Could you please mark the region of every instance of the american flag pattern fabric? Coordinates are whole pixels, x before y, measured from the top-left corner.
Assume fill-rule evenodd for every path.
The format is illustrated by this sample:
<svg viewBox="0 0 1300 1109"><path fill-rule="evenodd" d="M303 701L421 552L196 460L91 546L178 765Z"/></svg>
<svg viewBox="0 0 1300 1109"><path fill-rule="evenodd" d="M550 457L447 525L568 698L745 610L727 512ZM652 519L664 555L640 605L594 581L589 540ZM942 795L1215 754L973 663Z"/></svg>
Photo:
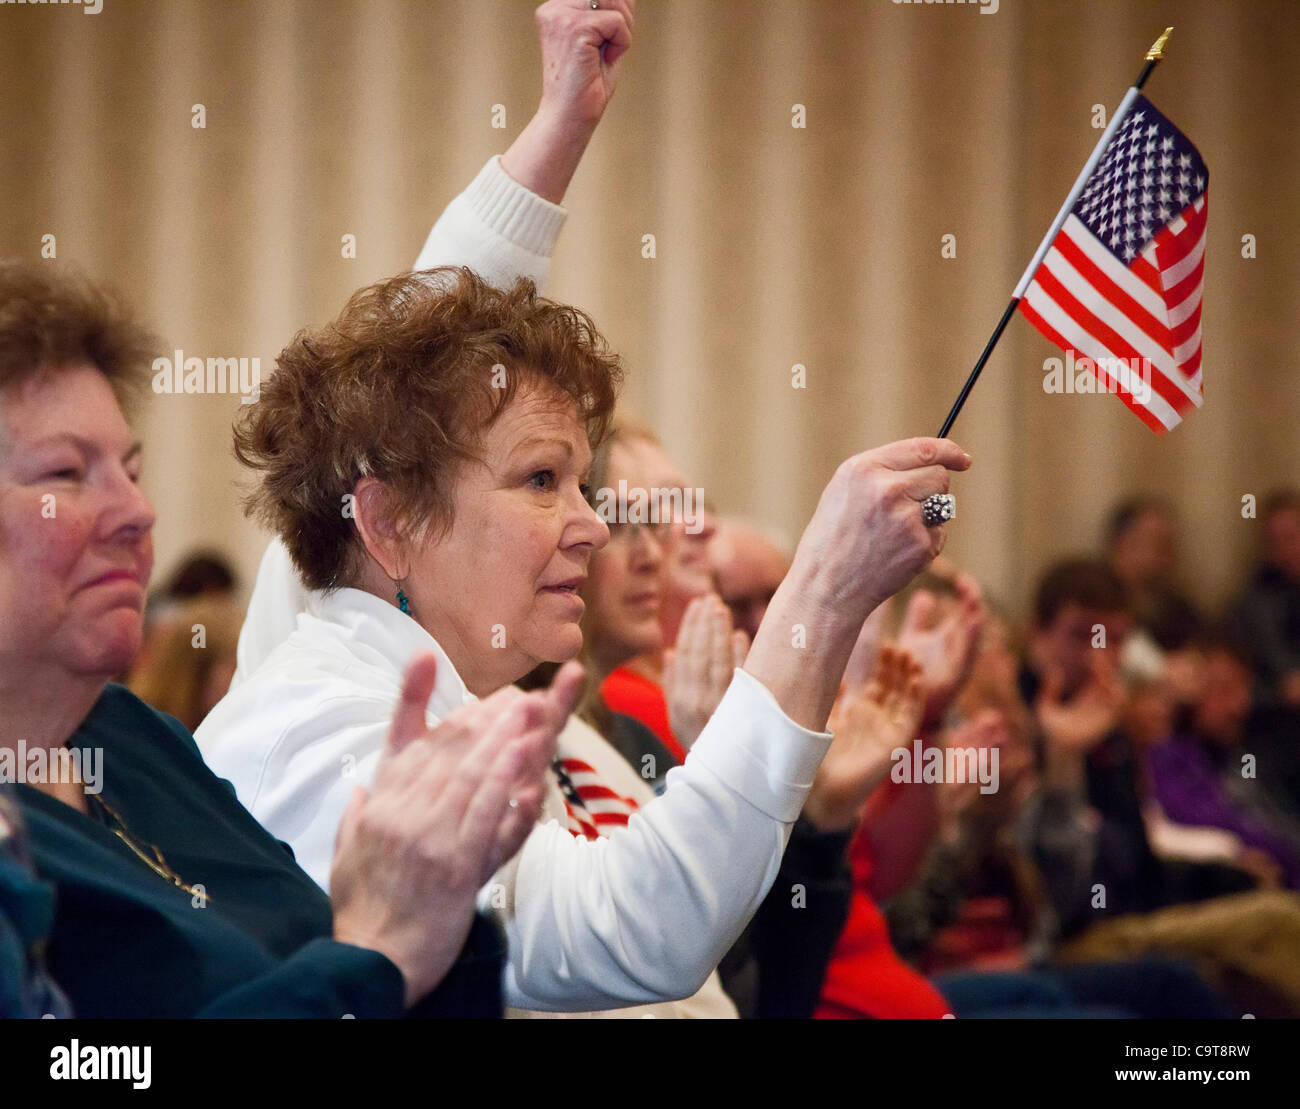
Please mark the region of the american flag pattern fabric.
<svg viewBox="0 0 1300 1109"><path fill-rule="evenodd" d="M598 839L608 834L612 828L626 826L632 813L638 809L638 803L608 787L595 769L586 762L576 758L557 758L551 766L564 799L567 829L573 834L588 839Z"/></svg>
<svg viewBox="0 0 1300 1109"><path fill-rule="evenodd" d="M1134 101L1019 302L1019 311L1050 341L1079 358L1091 359L1098 382L1118 396L1159 435L1176 426L1187 412L1203 403L1201 310L1209 172L1195 146L1140 94Z"/></svg>

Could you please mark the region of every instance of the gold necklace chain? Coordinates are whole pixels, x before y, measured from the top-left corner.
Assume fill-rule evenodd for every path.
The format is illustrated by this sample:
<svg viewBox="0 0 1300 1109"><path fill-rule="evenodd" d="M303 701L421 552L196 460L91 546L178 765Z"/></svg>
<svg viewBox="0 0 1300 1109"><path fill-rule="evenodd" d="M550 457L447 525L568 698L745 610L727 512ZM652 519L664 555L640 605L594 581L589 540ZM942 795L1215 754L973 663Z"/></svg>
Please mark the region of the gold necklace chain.
<svg viewBox="0 0 1300 1109"><path fill-rule="evenodd" d="M121 816L110 806L97 795L89 795L88 800L100 808L112 821L110 829L129 849L157 875L166 879L179 888L190 894L207 900L208 896L205 891L201 892L188 884L168 865L161 851L156 845L149 843L145 844L152 853L152 858L143 850L140 844L130 832Z"/></svg>

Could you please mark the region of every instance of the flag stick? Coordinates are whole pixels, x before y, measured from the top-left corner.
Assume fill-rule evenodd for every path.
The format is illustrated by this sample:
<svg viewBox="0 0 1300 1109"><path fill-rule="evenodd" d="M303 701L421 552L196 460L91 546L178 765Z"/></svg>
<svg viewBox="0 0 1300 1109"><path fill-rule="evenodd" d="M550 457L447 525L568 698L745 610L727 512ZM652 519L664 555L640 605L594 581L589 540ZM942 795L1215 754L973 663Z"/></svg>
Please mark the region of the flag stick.
<svg viewBox="0 0 1300 1109"><path fill-rule="evenodd" d="M1129 89L1111 119L1031 261L1014 290L1010 301L945 420L937 437L946 437L967 399L988 359L1013 315L1018 304L1096 166L1100 162L1113 135L1134 100L1163 55L1163 50L1173 28L1168 26L1147 52L1144 66L1137 80Z"/></svg>

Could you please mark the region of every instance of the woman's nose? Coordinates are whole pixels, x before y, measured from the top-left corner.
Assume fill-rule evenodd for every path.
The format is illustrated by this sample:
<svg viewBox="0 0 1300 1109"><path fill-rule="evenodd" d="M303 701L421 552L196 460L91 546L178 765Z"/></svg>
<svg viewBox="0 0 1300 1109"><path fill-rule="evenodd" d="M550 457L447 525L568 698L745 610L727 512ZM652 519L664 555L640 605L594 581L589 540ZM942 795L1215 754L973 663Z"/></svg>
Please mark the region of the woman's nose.
<svg viewBox="0 0 1300 1109"><path fill-rule="evenodd" d="M156 522L156 513L149 499L140 485L123 472L114 482L112 493L112 503L105 515L105 531L114 536L121 534L127 538L135 538L149 533Z"/></svg>
<svg viewBox="0 0 1300 1109"><path fill-rule="evenodd" d="M664 554L662 539L658 529L652 526L643 525L637 527L633 538L632 553L633 568L653 573L657 573L662 563Z"/></svg>
<svg viewBox="0 0 1300 1109"><path fill-rule="evenodd" d="M610 534L608 526L585 496L579 490L573 503L573 515L568 529L570 533L569 540L570 545L587 544L594 550L600 550L609 542Z"/></svg>

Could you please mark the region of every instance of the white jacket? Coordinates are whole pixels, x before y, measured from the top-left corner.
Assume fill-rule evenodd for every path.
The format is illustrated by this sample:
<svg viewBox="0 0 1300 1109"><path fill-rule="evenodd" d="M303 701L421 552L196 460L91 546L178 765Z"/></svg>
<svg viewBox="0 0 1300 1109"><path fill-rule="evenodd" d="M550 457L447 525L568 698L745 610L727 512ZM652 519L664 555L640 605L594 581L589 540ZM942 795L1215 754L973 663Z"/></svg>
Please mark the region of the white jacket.
<svg viewBox="0 0 1300 1109"><path fill-rule="evenodd" d="M577 1010L652 1002L617 1015L735 1016L735 1010L711 971L758 905L776 872L786 838L830 739L793 726L759 682L741 673L706 734L715 737L670 777L676 792L665 807L601 737L574 718L561 736L561 755L589 762L612 787L647 807L611 840L588 842L563 831L563 795L551 790L539 830L480 896L482 907L503 917L511 950L505 997L514 1010ZM283 544L275 539L263 557L239 644L238 668L231 692L200 727L197 737L213 769L234 782L242 802L274 833L292 844L302 866L326 887L337 826L352 787L372 780L406 663L416 650L433 650L441 662L428 716L431 724L471 697L438 644L412 620L370 595L347 589L330 597L304 589ZM494 157L438 219L414 268L466 264L497 285L526 274L542 287L565 212L511 180Z"/></svg>
<svg viewBox="0 0 1300 1109"><path fill-rule="evenodd" d="M786 841L831 738L793 724L758 680L738 669L727 694L682 766L669 772L666 790L603 840L572 836L561 821L565 801L555 786L542 820L519 853L480 894L480 907L499 916L508 938L505 1002L515 1008L556 1011L591 1010L685 998L699 991L763 899L778 869ZM370 781L380 757L405 666L417 651L434 651L440 666L428 713L430 724L473 698L438 644L416 621L382 599L348 588L329 595L313 593L291 636L215 708L195 735L213 771L233 782L243 804L272 832L292 845L303 869L327 887L336 831L352 789ZM591 760L594 733L575 721L566 752Z"/></svg>

